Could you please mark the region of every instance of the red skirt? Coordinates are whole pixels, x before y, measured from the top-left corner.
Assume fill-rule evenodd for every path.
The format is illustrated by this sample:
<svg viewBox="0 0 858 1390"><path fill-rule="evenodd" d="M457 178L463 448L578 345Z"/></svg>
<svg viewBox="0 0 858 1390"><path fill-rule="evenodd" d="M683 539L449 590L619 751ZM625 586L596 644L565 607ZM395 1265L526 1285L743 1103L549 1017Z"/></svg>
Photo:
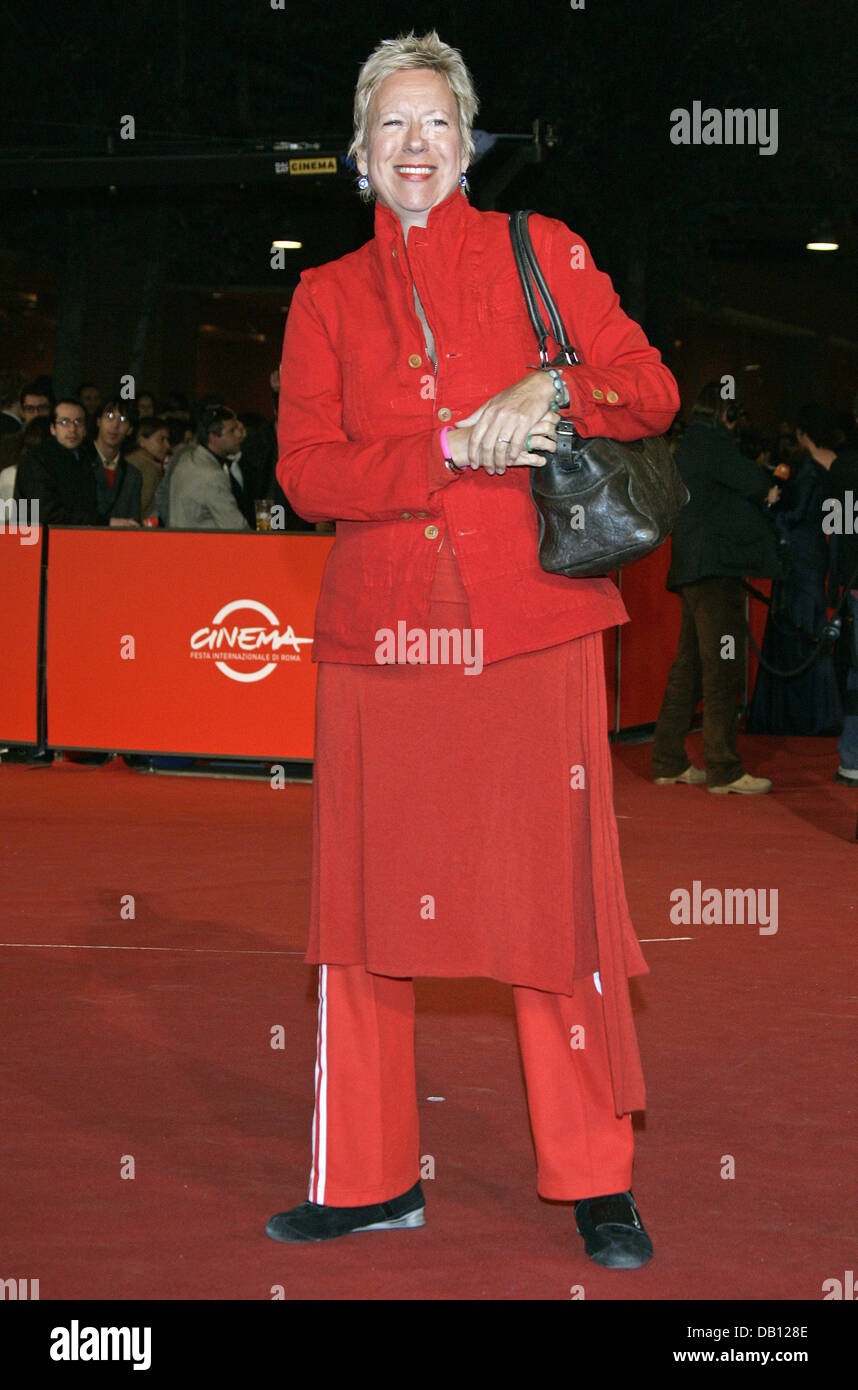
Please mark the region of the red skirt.
<svg viewBox="0 0 858 1390"><path fill-rule="evenodd" d="M644 1090L627 986L627 976L648 972L625 903L614 811L600 632L549 648L496 662L471 675L464 664L318 665L311 918L307 963L362 964L372 973L395 977L481 977L571 996L578 978L600 972L617 1113L644 1107ZM441 553L426 630L468 629L469 606L453 555ZM479 646L464 644L472 660Z"/></svg>

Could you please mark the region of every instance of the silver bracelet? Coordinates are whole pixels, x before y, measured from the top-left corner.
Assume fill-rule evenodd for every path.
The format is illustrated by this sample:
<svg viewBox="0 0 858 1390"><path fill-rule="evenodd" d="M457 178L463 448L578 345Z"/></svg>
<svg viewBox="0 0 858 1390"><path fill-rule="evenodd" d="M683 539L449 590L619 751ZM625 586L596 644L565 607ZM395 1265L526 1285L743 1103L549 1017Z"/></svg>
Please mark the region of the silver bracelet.
<svg viewBox="0 0 858 1390"><path fill-rule="evenodd" d="M560 371L550 367L541 368L551 377L554 388L554 394L549 409L556 412L566 408L570 405L570 398L568 388Z"/></svg>

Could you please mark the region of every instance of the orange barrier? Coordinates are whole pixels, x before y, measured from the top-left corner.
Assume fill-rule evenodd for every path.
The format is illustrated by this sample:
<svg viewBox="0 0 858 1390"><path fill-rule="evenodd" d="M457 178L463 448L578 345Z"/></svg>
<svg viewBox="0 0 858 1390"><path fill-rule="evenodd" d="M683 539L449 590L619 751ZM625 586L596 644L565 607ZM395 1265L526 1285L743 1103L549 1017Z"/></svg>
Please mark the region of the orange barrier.
<svg viewBox="0 0 858 1390"><path fill-rule="evenodd" d="M331 538L293 535L51 528L46 632L49 744L55 747L298 760L312 758L316 669L311 659L314 613Z"/></svg>
<svg viewBox="0 0 858 1390"><path fill-rule="evenodd" d="M2 692L0 696L0 738L11 743L36 743L38 739L38 676L40 645L39 623L44 533L41 529L31 534L3 528L0 532L0 572L5 619L3 627Z"/></svg>
<svg viewBox="0 0 858 1390"><path fill-rule="evenodd" d="M316 669L311 659L315 606L332 538L310 535L115 530L51 527L48 547L45 639L47 662L47 744L59 748L290 760L312 760ZM663 588L669 564L669 545L621 573L621 588L632 622L604 633L609 728L617 731L655 722L678 638L681 604ZM0 535L0 585L8 599L0 737L9 742L37 742L40 577L43 540L31 545L9 532ZM766 609L752 603L752 626L760 642Z"/></svg>
<svg viewBox="0 0 858 1390"><path fill-rule="evenodd" d="M670 563L670 542L622 572L618 582L631 621L620 629L619 728L628 728L654 722L658 715L669 671L677 649L681 618L681 603L678 597L666 591L665 582Z"/></svg>

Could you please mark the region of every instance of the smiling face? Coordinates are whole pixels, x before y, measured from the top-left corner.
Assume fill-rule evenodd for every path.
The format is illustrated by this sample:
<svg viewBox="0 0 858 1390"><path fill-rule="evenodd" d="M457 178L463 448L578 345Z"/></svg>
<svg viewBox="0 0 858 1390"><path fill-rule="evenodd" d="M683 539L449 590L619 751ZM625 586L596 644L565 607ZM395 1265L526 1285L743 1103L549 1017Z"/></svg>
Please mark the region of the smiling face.
<svg viewBox="0 0 858 1390"><path fill-rule="evenodd" d="M382 81L371 103L368 125L368 147L356 158L360 172L367 175L378 200L398 214L406 233L411 225L426 226L429 211L454 191L468 163L460 142L457 103L443 75L431 70L418 69L394 74Z"/></svg>

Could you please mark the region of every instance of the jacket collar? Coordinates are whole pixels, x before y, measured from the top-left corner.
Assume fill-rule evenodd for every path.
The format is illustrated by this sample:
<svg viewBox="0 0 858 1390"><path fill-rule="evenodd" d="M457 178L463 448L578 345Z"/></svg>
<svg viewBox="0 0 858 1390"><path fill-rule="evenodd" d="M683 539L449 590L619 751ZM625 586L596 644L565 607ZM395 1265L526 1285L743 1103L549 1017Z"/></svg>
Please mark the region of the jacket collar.
<svg viewBox="0 0 858 1390"><path fill-rule="evenodd" d="M426 227L414 226L409 233L407 247L409 252L416 246L428 245L434 255L458 247L468 228L476 225L480 218L479 212L472 208L460 189L456 188L449 196L430 210ZM375 208L375 238L383 250L405 248L406 244L402 225L396 213L387 206L377 202Z"/></svg>
<svg viewBox="0 0 858 1390"><path fill-rule="evenodd" d="M62 445L52 434L41 447L40 452L50 462L52 458L56 461L69 462L75 463L82 459L86 459L87 444L83 440L76 450Z"/></svg>

